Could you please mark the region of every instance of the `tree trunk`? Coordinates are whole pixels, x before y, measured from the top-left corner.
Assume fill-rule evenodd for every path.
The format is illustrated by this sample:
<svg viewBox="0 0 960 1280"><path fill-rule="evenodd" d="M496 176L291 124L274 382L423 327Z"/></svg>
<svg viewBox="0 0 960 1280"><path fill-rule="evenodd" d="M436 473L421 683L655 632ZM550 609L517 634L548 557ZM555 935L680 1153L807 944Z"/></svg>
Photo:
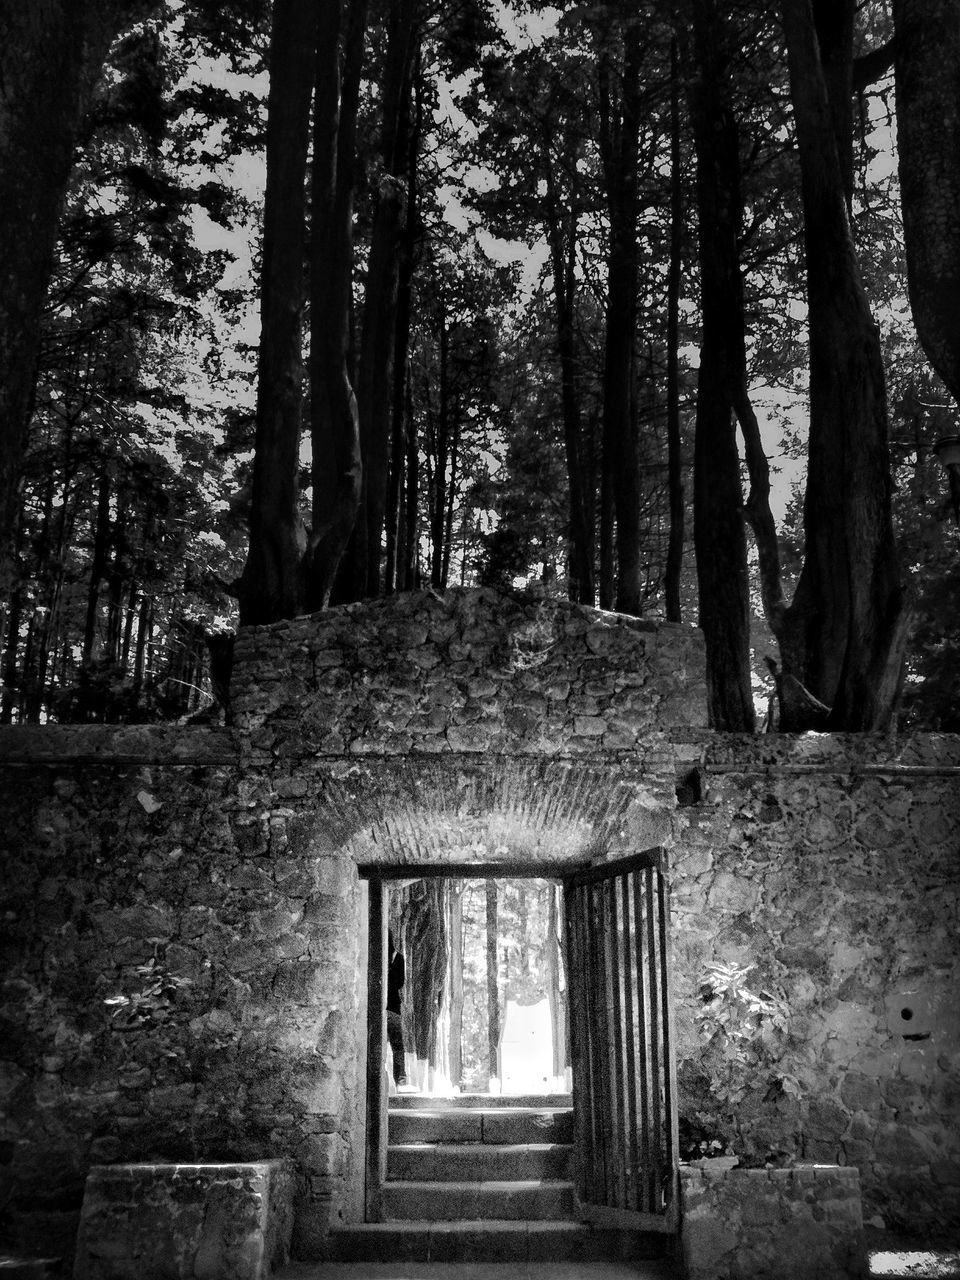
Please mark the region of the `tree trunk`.
<svg viewBox="0 0 960 1280"><path fill-rule="evenodd" d="M107 464L103 463L98 491L97 510L92 559L90 569L90 580L88 586L86 615L81 660L86 665L94 658L99 604L99 587L106 570L110 533L110 499L111 485L110 470Z"/></svg>
<svg viewBox="0 0 960 1280"><path fill-rule="evenodd" d="M595 601L593 524L582 451L582 428L576 344L575 309L577 242L577 216L575 210L563 209L558 192L547 132L544 128L541 145L547 192L546 229L550 250L561 379L561 401L570 513L569 537L571 573L570 599L593 606Z"/></svg>
<svg viewBox="0 0 960 1280"><path fill-rule="evenodd" d="M446 519L447 491L447 473L450 447L449 364L449 333L445 304L441 295L440 304L439 379L439 403L435 426L434 466L430 517L431 523L431 585L436 589L443 588L444 534Z"/></svg>
<svg viewBox="0 0 960 1280"><path fill-rule="evenodd" d="M72 167L76 142L111 43L125 26L150 11L151 4L117 0L50 0L44 3L4 3L0 8L0 186L0 386L0 593L6 593L13 576L12 541L19 501L18 490L36 382L41 313L48 288L63 201Z"/></svg>
<svg viewBox="0 0 960 1280"><path fill-rule="evenodd" d="M500 1007L498 961L498 889L496 880L489 878L485 882L486 926L486 973L487 995L488 1071L490 1078L499 1078Z"/></svg>
<svg viewBox="0 0 960 1280"><path fill-rule="evenodd" d="M16 691L20 682L18 661L23 602L22 588L16 586L10 596L9 611L6 632L6 643L3 658L3 678L2 699L0 699L0 724L11 724L14 718L14 710L17 702Z"/></svg>
<svg viewBox="0 0 960 1280"><path fill-rule="evenodd" d="M413 1030L416 1056L430 1067L438 1066L438 1016L441 1005L447 962L448 939L446 929L445 899L449 889L449 882L441 878L429 878L411 885L407 934L409 953L408 977L413 1014Z"/></svg>
<svg viewBox="0 0 960 1280"><path fill-rule="evenodd" d="M852 202L854 174L853 127L854 122L853 105L853 55L856 0L813 0L813 15L825 86L827 93L831 126L836 145L843 193L849 210Z"/></svg>
<svg viewBox="0 0 960 1280"><path fill-rule="evenodd" d="M566 1042L564 1001L560 985L561 969L560 954L560 939L558 935L558 917L562 907L562 897L559 905L557 899L563 890L552 883L546 885L546 895L548 924L545 944L546 952L545 960L546 988L551 1021L552 1049L552 1074L556 1077L562 1076L565 1070Z"/></svg>
<svg viewBox="0 0 960 1280"><path fill-rule="evenodd" d="M670 525L665 574L665 600L667 621L681 622L680 582L683 560L685 511L681 451L679 373L679 315L683 238L683 206L680 122L680 75L678 42L675 36L671 45L671 137L670 251L667 282L667 410L668 482Z"/></svg>
<svg viewBox="0 0 960 1280"><path fill-rule="evenodd" d="M697 75L690 91L696 149L702 325L694 463L694 535L698 575L700 620L706 643L708 707L711 726L724 731L752 731L755 722L750 673L750 603L740 466L734 411L735 386L745 382L743 292L738 243L742 215L738 128L729 102L721 21L714 0L696 0L692 8Z"/></svg>
<svg viewBox="0 0 960 1280"><path fill-rule="evenodd" d="M614 505L612 472L614 463L612 453L603 434L601 444L600 518L599 579L599 605L601 609L613 610L615 602Z"/></svg>
<svg viewBox="0 0 960 1280"><path fill-rule="evenodd" d="M922 349L956 401L960 404L960 75L960 9L955 0L893 0L899 170L909 292L913 317Z"/></svg>
<svg viewBox="0 0 960 1280"><path fill-rule="evenodd" d="M241 625L262 624L297 615L301 602L301 558L305 543L300 515L298 478L303 396L302 339L306 237L306 170L317 29L317 7L312 0L275 0L270 48L270 78L266 142L267 163L261 279L261 335L259 352L257 416L248 556L238 586Z"/></svg>
<svg viewBox="0 0 960 1280"><path fill-rule="evenodd" d="M461 421L459 406L455 404L455 410L451 427L451 435L449 451L449 478L445 486L445 502L443 548L441 576L441 585L444 590L448 585L453 539L453 520L457 490L460 455Z"/></svg>
<svg viewBox="0 0 960 1280"><path fill-rule="evenodd" d="M366 20L366 0L350 0L341 85L340 38L344 0L335 0L322 6L317 45L312 176L312 227L310 269L310 370L313 509L312 530L304 561L305 603L310 610L327 606L355 523L361 493L362 475L358 411L350 374L353 245L352 233L355 174L356 122Z"/></svg>
<svg viewBox="0 0 960 1280"><path fill-rule="evenodd" d="M391 433L390 422L393 365L395 356L400 250L407 218L407 189L402 177L407 163L411 74L416 54L419 0L391 0L388 21L388 43L384 73L380 152L383 169L373 221L366 284L357 389L363 471L361 499L353 543L352 590L357 599L381 594L381 543L385 519Z"/></svg>
<svg viewBox="0 0 960 1280"><path fill-rule="evenodd" d="M391 455L386 508L386 555L385 590L387 594L402 588L403 528L401 521L407 453L410 435L414 432L412 414L408 413L408 363L415 247L420 231L417 222L416 156L420 131L418 123L411 141L407 189L407 214L400 250L397 302L396 337L392 383L391 426Z"/></svg>
<svg viewBox="0 0 960 1280"><path fill-rule="evenodd" d="M419 586L419 474L420 462L417 438L412 425L412 398L409 382L407 388L407 418L411 425L407 435L403 504L403 542L399 565L401 589L412 590Z"/></svg>
<svg viewBox="0 0 960 1280"><path fill-rule="evenodd" d="M780 643L784 664L818 700L831 708L830 727L855 731L880 728L888 721L898 691L906 633L906 617L892 525L885 383L879 336L864 295L848 217L843 174L810 0L783 0L782 8L801 168L810 331L810 423L807 488L804 507L805 559L795 596L786 616Z"/></svg>
<svg viewBox="0 0 960 1280"><path fill-rule="evenodd" d="M638 275L636 233L638 211L640 38L638 21L624 20L623 63L619 104L611 102L610 87L611 72L606 54L600 53L598 68L601 115L601 150L610 221L607 266L607 290L603 400L605 472L610 475L616 518L616 610L637 616L641 613L640 494L636 417L633 404L634 345L636 324Z"/></svg>

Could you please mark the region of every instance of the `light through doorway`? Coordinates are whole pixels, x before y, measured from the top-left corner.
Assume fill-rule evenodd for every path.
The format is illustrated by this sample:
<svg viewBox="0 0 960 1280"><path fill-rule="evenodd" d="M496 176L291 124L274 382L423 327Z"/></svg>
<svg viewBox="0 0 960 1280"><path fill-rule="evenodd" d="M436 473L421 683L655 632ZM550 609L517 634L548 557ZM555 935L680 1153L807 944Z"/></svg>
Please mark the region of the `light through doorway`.
<svg viewBox="0 0 960 1280"><path fill-rule="evenodd" d="M411 1100L427 1111L451 1105L479 1110L516 1099L547 1110L570 1107L576 1218L599 1225L668 1231L676 1229L678 1148L675 1069L670 1011L669 898L662 847L566 869L474 864L455 875L434 866L362 868L369 885L366 1196L368 1221L382 1221L389 1138L388 1112ZM403 1027L402 1070L392 1071L391 1016ZM403 957L402 998L391 1001L391 962Z"/></svg>
<svg viewBox="0 0 960 1280"><path fill-rule="evenodd" d="M387 988L388 1031L385 1068L388 1093L415 1093L432 1097L471 1095L547 1096L569 1093L572 1088L565 971L563 888L559 881L547 878L433 877L391 882L384 905L388 931Z"/></svg>

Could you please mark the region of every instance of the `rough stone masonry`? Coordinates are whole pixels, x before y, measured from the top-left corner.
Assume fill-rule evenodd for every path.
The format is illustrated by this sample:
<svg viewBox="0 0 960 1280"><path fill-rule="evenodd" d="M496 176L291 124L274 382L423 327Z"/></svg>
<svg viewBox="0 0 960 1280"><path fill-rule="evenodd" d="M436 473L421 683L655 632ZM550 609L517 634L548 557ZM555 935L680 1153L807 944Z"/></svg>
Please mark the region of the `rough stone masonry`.
<svg viewBox="0 0 960 1280"><path fill-rule="evenodd" d="M674 1012L684 1133L733 1146L746 1165L785 1165L796 1158L858 1167L867 1215L918 1228L960 1225L960 1039L956 1011L960 877L960 740L931 734L899 742L870 737L712 735L705 727L702 639L694 629L629 619L555 600L463 590L396 597L244 632L238 640L232 728L59 726L1 730L3 963L0 1022L0 1198L8 1236L72 1239L87 1169L95 1162L293 1160L296 1182L295 1254L318 1257L330 1225L362 1216L366 900L357 865L526 861L556 869L661 843L667 849L673 908Z"/></svg>

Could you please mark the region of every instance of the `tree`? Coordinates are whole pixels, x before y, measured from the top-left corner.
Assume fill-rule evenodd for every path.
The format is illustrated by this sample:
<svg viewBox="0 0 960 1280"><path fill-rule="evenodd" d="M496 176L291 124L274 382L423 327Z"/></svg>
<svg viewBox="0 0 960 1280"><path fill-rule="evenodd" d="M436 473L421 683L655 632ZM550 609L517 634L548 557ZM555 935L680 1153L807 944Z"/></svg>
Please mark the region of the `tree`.
<svg viewBox="0 0 960 1280"><path fill-rule="evenodd" d="M381 543L386 519L392 433L391 412L395 407L393 376L396 351L401 252L409 211L407 206L410 139L411 79L418 57L421 0L391 0L387 21L388 38L383 71L383 105L380 120L379 159L381 167L371 237L364 301L357 392L362 454L364 459L362 489L353 542L350 594L358 598L379 595L382 585Z"/></svg>
<svg viewBox="0 0 960 1280"><path fill-rule="evenodd" d="M955 399L960 403L960 166L957 159L960 149L960 8L950 0L893 0L899 169L910 300L919 340L931 363Z"/></svg>
<svg viewBox="0 0 960 1280"><path fill-rule="evenodd" d="M597 204L597 194L587 173L589 127L585 113L588 85L584 56L555 37L512 58L500 49L482 64L482 83L487 95L498 100L499 111L485 115L473 96L466 105L475 114L481 133L473 149L477 160L495 164L500 186L496 190L477 193L473 202L500 234L533 240L542 233L548 245L554 325L553 342L559 367L560 417L566 461L567 529L570 597L588 605L596 601L596 457L600 456L585 403L585 386L589 379L586 354L578 331L581 282L581 225L585 214ZM550 358L546 352L538 360L538 365ZM517 146L518 135L526 144Z"/></svg>
<svg viewBox="0 0 960 1280"><path fill-rule="evenodd" d="M241 625L267 622L297 614L301 598L301 559L306 543L299 507L299 457L303 399L302 342L306 232L306 170L317 39L317 7L311 0L275 0L271 38L266 148L267 165L261 279L261 326L255 447L248 556L238 586Z"/></svg>
<svg viewBox="0 0 960 1280"><path fill-rule="evenodd" d="M498 972L498 890L496 881L490 878L485 881L486 923L486 973L488 1052L489 1076L499 1078L499 1045L501 1028Z"/></svg>
<svg viewBox="0 0 960 1280"><path fill-rule="evenodd" d="M754 725L749 652L750 630L749 586L735 415L749 410L739 241L742 219L740 180L739 134L727 86L727 37L714 0L695 0L693 7L695 73L690 93L697 158L697 184L702 328L697 400L694 472L694 531L699 592L700 624L706 640L709 720L715 728L731 731L751 731Z"/></svg>
<svg viewBox="0 0 960 1280"><path fill-rule="evenodd" d="M634 411L633 393L638 281L637 226L639 207L639 145L642 50L640 18L631 8L608 5L601 10L609 20L597 37L597 82L600 118L600 145L609 215L604 372L603 449L604 482L609 488L616 516L616 609L636 615L641 612L641 570L639 464L636 415ZM601 577L601 604L607 590Z"/></svg>
<svg viewBox="0 0 960 1280"><path fill-rule="evenodd" d="M180 168L202 130L198 114L217 111L199 79L192 82L190 124L184 121L179 94L183 49L159 15L126 34L110 51L104 84L83 124L79 162L69 181L41 324L34 405L22 468L20 513L14 548L18 576L6 610L0 610L4 649L2 715L5 720L76 719L149 720L197 711L207 682L205 636L226 626L231 612L215 578L233 573L228 510L216 511L233 467L232 450L218 445L227 389L212 332L227 341L230 327L213 319L226 252L200 249L193 239L193 215L200 210L226 227L237 210L232 194L215 181L184 182Z"/></svg>
<svg viewBox="0 0 960 1280"><path fill-rule="evenodd" d="M891 485L885 384L878 332L864 292L848 215L845 150L851 143L837 134L837 112L832 112L820 41L829 49L827 63L853 58L846 25L839 28L846 52L830 47L830 32L819 32L810 0L784 0L782 7L801 172L810 339L810 426L804 519L805 547L803 570L789 611L772 610L771 621L779 640L784 666L830 711L829 722L836 729L863 730L881 727L890 717L899 685L907 620L891 518Z"/></svg>
<svg viewBox="0 0 960 1280"><path fill-rule="evenodd" d="M317 44L311 193L310 300L310 373L313 510L311 530L304 560L304 604L309 608L323 608L329 603L346 548L353 532L362 495L363 466L357 403L350 366L353 272L353 215L356 180L356 131L366 20L366 0L351 0L347 3L324 5Z"/></svg>
<svg viewBox="0 0 960 1280"><path fill-rule="evenodd" d="M5 0L0 9L0 188L5 194L0 206L0 419L5 425L0 441L0 589L6 589L12 577L11 544L18 506L17 494L34 395L42 309L50 277L61 212L74 159L74 149L95 92L110 45L120 32L155 6L147 0L74 0L30 6Z"/></svg>

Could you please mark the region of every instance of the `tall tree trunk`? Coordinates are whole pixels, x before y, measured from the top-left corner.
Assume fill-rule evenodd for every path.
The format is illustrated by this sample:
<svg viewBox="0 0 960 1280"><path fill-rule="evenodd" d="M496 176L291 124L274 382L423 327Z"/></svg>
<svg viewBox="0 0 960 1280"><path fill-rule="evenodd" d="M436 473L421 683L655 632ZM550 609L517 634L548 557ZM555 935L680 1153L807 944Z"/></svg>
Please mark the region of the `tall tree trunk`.
<svg viewBox="0 0 960 1280"><path fill-rule="evenodd" d="M431 1067L438 1065L438 1016L441 1005L447 964L446 897L449 891L449 881L439 877L419 881L410 887L409 914L406 935L409 949L408 979L413 1012L413 1030L416 1056Z"/></svg>
<svg viewBox="0 0 960 1280"><path fill-rule="evenodd" d="M439 403L435 425L435 442L431 513L431 585L436 589L443 588L444 540L447 499L447 474L450 446L449 363L449 331L445 303L441 296L440 303L439 383Z"/></svg>
<svg viewBox="0 0 960 1280"><path fill-rule="evenodd" d="M312 178L312 227L310 269L310 375L313 508L312 529L304 561L304 590L307 609L322 609L329 603L348 542L353 531L360 500L362 476L358 410L350 372L353 244L352 233L355 174L356 126L366 18L366 0L332 0L322 6L317 45ZM342 83L340 65L341 29L345 2L348 7Z"/></svg>
<svg viewBox="0 0 960 1280"><path fill-rule="evenodd" d="M453 415L449 453L449 477L445 487L445 502L442 565L440 586L445 590L448 585L453 539L453 520L456 500L460 457L461 417L459 405L455 404L455 411Z"/></svg>
<svg viewBox="0 0 960 1280"><path fill-rule="evenodd" d="M417 438L412 426L412 397L408 381L407 390L407 418L411 425L407 438L403 504L403 543L400 561L400 581L404 590L413 590L419 586L419 474L420 462Z"/></svg>
<svg viewBox="0 0 960 1280"><path fill-rule="evenodd" d="M605 51L599 55L598 70L601 111L601 148L610 221L607 266L607 290L603 398L605 468L611 479L616 518L616 610L639 616L641 609L640 516L640 489L636 418L633 402L634 348L637 308L638 269L636 233L638 210L639 146L640 28L638 18L623 18L623 62L619 103L613 104L610 89L611 71Z"/></svg>
<svg viewBox="0 0 960 1280"><path fill-rule="evenodd" d="M16 700L16 691L20 683L18 658L19 656L20 632L23 608L23 593L21 587L16 586L10 595L9 612L6 633L6 643L3 659L3 686L0 701L0 724L8 724L12 723Z"/></svg>
<svg viewBox="0 0 960 1280"><path fill-rule="evenodd" d="M260 624L297 615L301 602L301 559L305 542L300 514L298 478L303 396L302 340L306 238L306 170L317 33L317 7L313 0L275 0L270 48L270 76L266 144L266 181L261 279L261 335L259 353L256 433L248 556L238 586L241 625Z"/></svg>
<svg viewBox="0 0 960 1280"><path fill-rule="evenodd" d="M922 349L956 401L960 404L960 75L960 7L955 0L893 0L899 169L909 292L914 321Z"/></svg>
<svg viewBox="0 0 960 1280"><path fill-rule="evenodd" d="M671 44L671 135L670 251L667 282L667 416L668 484L670 523L665 575L665 600L667 621L681 622L680 582L683 560L685 507L682 471L679 374L679 316L683 239L683 206L680 119L680 75L678 42L675 36Z"/></svg>
<svg viewBox="0 0 960 1280"><path fill-rule="evenodd" d="M547 193L545 224L550 251L561 382L561 402L570 512L569 537L571 573L570 599L589 605L595 604L594 560L594 537L591 506L587 490L587 475L582 454L582 427L576 344L575 315L576 266L578 229L576 210L563 208L557 188L548 132L545 126L540 139Z"/></svg>
<svg viewBox="0 0 960 1280"><path fill-rule="evenodd" d="M612 474L614 463L611 449L607 448L605 435L601 437L600 515L599 584L598 583L600 609L613 610L615 602L616 577L614 547L615 518Z"/></svg>
<svg viewBox="0 0 960 1280"><path fill-rule="evenodd" d="M491 1078L499 1078L500 1007L498 961L498 887L495 879L489 877L485 882L486 960L488 1054L488 1073Z"/></svg>
<svg viewBox="0 0 960 1280"><path fill-rule="evenodd" d="M711 726L724 731L752 731L755 721L750 672L750 610L746 539L742 512L743 500L734 411L735 388L745 381L743 293L738 244L742 216L738 130L727 92L723 33L715 0L693 0L694 45L697 73L690 90L696 148L702 324L694 466L694 533L699 589L700 624L706 642L708 705Z"/></svg>
<svg viewBox="0 0 960 1280"><path fill-rule="evenodd" d="M783 0L782 7L801 169L810 332L810 424L807 485L804 508L805 560L795 596L786 616L780 644L785 670L795 672L808 691L831 709L829 724L836 729L865 730L881 727L888 721L898 691L906 633L906 614L892 527L886 396L879 337L863 290L848 217L843 174L810 0Z"/></svg>
<svg viewBox="0 0 960 1280"><path fill-rule="evenodd" d="M841 186L849 209L852 202L854 175L853 127L854 60L853 55L856 0L812 0L814 22L829 106L829 113L841 176Z"/></svg>
<svg viewBox="0 0 960 1280"><path fill-rule="evenodd" d="M81 659L85 665L94 658L99 602L99 587L106 570L110 535L110 500L111 486L110 467L104 463L99 483L95 531L88 589L86 614Z"/></svg>
<svg viewBox="0 0 960 1280"><path fill-rule="evenodd" d="M73 163L75 146L111 43L126 25L147 14L154 5L128 0L47 0L43 3L4 3L0 8L0 172L0 388L0 593L5 594L13 576L12 542L19 501L19 485L36 382L41 313L49 283L62 206Z"/></svg>
<svg viewBox="0 0 960 1280"><path fill-rule="evenodd" d="M407 218L407 189L403 177L407 164L410 105L411 73L415 61L420 0L391 0L388 17L388 41L383 83L380 152L383 169L374 216L367 273L357 389L363 470L361 499L353 543L352 588L357 598L381 594L381 550L389 469L392 376L395 353L400 248Z"/></svg>
<svg viewBox="0 0 960 1280"><path fill-rule="evenodd" d="M558 933L558 920L562 907L562 896L558 904L558 895L562 895L562 889L551 882L546 885L547 918L548 924L545 945L546 952L545 961L546 988L551 1021L552 1051L552 1074L556 1077L562 1076L565 1070L566 1050L565 1007L560 985L561 972L560 949L560 939Z"/></svg>

